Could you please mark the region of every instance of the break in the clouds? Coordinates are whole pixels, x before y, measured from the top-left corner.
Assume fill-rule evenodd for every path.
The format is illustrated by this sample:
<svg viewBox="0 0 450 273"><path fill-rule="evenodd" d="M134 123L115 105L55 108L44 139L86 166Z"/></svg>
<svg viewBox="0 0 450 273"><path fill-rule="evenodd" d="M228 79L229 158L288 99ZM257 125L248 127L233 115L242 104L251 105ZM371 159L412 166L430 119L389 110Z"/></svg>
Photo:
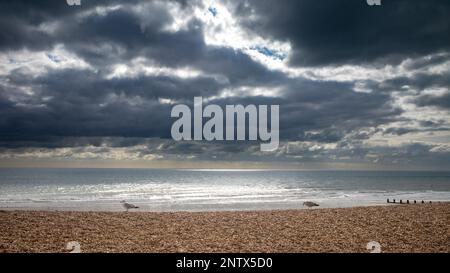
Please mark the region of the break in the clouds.
<svg viewBox="0 0 450 273"><path fill-rule="evenodd" d="M202 162L207 165L212 163L245 162L254 165L322 168L433 168L448 169L450 165L450 5L448 1L386 0L379 6L368 6L365 0L228 1L81 1L81 6L70 6L64 1L20 1L0 1L0 163L5 164L23 161L117 161L144 162L150 166L156 162ZM220 105L233 104L280 104L280 148L273 152L260 152L258 142L176 142L170 139L170 109L177 103L192 104L194 96L201 96L208 102Z"/></svg>

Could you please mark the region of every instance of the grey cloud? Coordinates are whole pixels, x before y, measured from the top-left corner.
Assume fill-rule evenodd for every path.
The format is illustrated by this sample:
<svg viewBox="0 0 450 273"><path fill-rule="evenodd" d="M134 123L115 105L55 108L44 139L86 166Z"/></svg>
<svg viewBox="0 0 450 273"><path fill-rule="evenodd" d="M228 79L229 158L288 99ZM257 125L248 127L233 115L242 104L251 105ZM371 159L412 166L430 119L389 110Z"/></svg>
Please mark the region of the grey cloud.
<svg viewBox="0 0 450 273"><path fill-rule="evenodd" d="M379 90L392 91L397 91L401 90L405 85L409 89L413 88L417 90L422 91L428 88L437 87L441 87L446 88L450 87L450 73L435 74L421 73L417 73L410 77L405 76L393 78L380 83L374 88L379 88Z"/></svg>
<svg viewBox="0 0 450 273"><path fill-rule="evenodd" d="M424 95L420 96L413 100L417 105L422 107L427 106L432 106L441 108L446 109L450 109L450 93L447 92L446 94L434 96L432 95Z"/></svg>
<svg viewBox="0 0 450 273"><path fill-rule="evenodd" d="M60 43L66 51L82 59L90 65L89 69L47 68L38 76L24 66L0 75L0 154L19 153L41 149L49 152L67 147L74 156L85 152L105 155L117 149L130 149L129 157L140 158L153 154L174 159L192 156L199 160L265 160L293 162L371 162L375 160L389 164L394 160L405 162L410 159L422 162L441 160L441 164L448 164L450 160L445 148L423 143L396 147L369 147L364 143L377 133L386 137L418 132L447 131L447 122L405 120L402 115L405 110L395 105L393 92L409 86L407 93L418 106L432 106L449 110L448 92L441 96L424 95L423 90L434 88L448 89L450 85L448 72L430 73L429 67L443 64L449 60L449 1L383 1L382 7L369 7L362 1L286 1L282 2L254 1L231 2L234 14L249 32L267 38L291 43L293 49L289 66L353 65L357 64L374 66L399 63L407 59L402 68L411 73L380 82L368 79L360 80L373 92L367 93L355 92L355 81L313 80L290 76L256 61L243 51L224 46L207 45L204 38L205 25L194 18L183 29L168 32L164 27L174 21L164 1L152 2L132 1L97 1L91 0L76 8L68 7L64 1L0 1L0 53L14 55L14 50L25 49L42 54L57 62L61 56L48 54ZM281 147L277 153L261 154L256 142L175 142L170 140L170 105L159 101L163 98L192 105L193 96L217 97L210 102L223 106L227 104L280 104ZM167 68L168 73L151 75L141 73L131 76L108 78L116 63L132 67L134 58L143 59L145 64ZM178 68L200 71L198 76L182 77L169 73ZM97 7L113 6L118 4L122 7L102 14L86 13ZM253 95L245 90L261 89L279 90L276 94ZM196 1L177 1L184 10L203 4ZM49 32L39 30L43 23L53 24L56 30ZM301 143L287 152L286 140ZM412 122L411 126L393 126L395 121ZM234 93L232 97L218 96L225 90ZM412 95L411 89L417 90L417 95ZM248 16L253 8L255 16Z"/></svg>
<svg viewBox="0 0 450 273"><path fill-rule="evenodd" d="M91 136L157 137L168 138L172 119L169 118L171 105L161 104L157 98L177 99L191 105L193 96L210 96L218 93L224 86L211 78L180 79L175 77L145 76L134 78L114 79L106 80L90 70L64 70L54 71L42 76L31 79L25 74L17 73L10 76L8 82L20 86L31 86L37 94L26 101L30 107L13 105L7 96L1 102L11 105L4 109L0 124L4 132L9 132L7 137L3 133L3 138L21 140L38 139L44 136L50 137ZM381 124L393 121L401 114L401 110L391 105L389 95L381 93L359 93L354 91L351 84L335 82L319 82L299 78L284 82L281 97L248 96L217 99L210 102L223 106L227 104L243 104L268 105L279 104L281 109L280 118L281 138L310 141L329 142L339 141L348 134L361 128L376 127ZM43 105L43 107L31 107L33 105Z"/></svg>
<svg viewBox="0 0 450 273"><path fill-rule="evenodd" d="M265 66L254 61L247 55L242 52L229 48L213 46L207 46L204 41L201 23L194 20L189 25L188 29L175 32L166 32L161 30L161 25L164 19L160 20L157 25L142 26L138 17L129 11L123 10L111 12L100 18L95 17L89 18L81 24L74 24L65 29L62 38L67 43L68 47L88 62L101 67L108 66L112 63L121 63L136 57L145 57L163 66L176 67L182 67L186 66L196 68L207 73L219 74L225 76L232 85L244 85L275 84L287 78L281 73L268 70ZM108 44L105 50L98 50L104 44ZM87 41L84 37L91 37Z"/></svg>
<svg viewBox="0 0 450 273"><path fill-rule="evenodd" d="M450 2L443 0L434 0L430 1L412 0L383 1L382 6L376 7L367 5L366 1L357 0L339 1L327 0L323 1L301 0L284 1L280 3L264 0L248 0L243 2L229 1L236 7L235 12L241 15L241 23L250 30L264 36L280 40L291 42L294 50L290 60L291 64L302 66L314 66L348 64L398 63L408 57L426 55L441 51L448 51L450 44L450 24L448 18L450 14Z"/></svg>
<svg viewBox="0 0 450 273"><path fill-rule="evenodd" d="M291 138L297 138L301 140L313 140L327 142L336 142L348 134L360 128L375 128L379 125L397 120L402 110L392 104L390 95L376 92L372 93L365 93L355 92L350 84L329 81L327 82L317 82L306 80L298 80L287 88L285 98L289 103L283 108L286 112L284 122L284 128L289 128L289 134ZM316 130L321 130L320 134L307 132Z"/></svg>

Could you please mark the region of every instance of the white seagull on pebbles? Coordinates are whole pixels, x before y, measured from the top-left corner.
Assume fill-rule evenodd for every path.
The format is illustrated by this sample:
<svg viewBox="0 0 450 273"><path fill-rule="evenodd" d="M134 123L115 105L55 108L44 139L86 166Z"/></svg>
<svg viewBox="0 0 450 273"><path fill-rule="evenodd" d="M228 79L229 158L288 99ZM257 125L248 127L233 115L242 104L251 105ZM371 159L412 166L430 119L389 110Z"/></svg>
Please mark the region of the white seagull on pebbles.
<svg viewBox="0 0 450 273"><path fill-rule="evenodd" d="M128 203L124 200L121 201L121 202L123 206L126 209L127 213L129 209L135 209L139 208L138 206Z"/></svg>
<svg viewBox="0 0 450 273"><path fill-rule="evenodd" d="M314 202L308 201L305 202L303 202L303 206L306 206L310 208L311 207L319 206L320 205Z"/></svg>

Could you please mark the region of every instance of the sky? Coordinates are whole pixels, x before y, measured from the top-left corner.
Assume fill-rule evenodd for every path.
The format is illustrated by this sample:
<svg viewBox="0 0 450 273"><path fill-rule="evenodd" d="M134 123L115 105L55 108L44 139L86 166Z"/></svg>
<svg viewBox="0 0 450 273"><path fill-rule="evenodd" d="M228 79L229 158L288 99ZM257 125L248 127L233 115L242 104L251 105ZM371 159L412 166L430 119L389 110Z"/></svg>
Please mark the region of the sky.
<svg viewBox="0 0 450 273"><path fill-rule="evenodd" d="M2 1L0 5L0 167L99 167L250 168L422 170L450 170L450 2L446 0L382 0L382 6L368 6L365 0L333 0L157 1L81 0L81 6L70 6L64 1ZM254 141L173 141L169 132L174 121L170 116L171 107L180 103L192 105L194 96L202 96L205 104L280 105L280 145L276 151L261 152L259 143Z"/></svg>

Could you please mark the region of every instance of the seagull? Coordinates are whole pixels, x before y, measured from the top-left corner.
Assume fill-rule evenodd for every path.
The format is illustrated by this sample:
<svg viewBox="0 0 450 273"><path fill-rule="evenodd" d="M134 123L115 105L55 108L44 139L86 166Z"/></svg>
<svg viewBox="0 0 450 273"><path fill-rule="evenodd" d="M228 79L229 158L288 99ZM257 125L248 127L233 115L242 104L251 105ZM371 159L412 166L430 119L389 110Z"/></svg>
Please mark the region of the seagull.
<svg viewBox="0 0 450 273"><path fill-rule="evenodd" d="M128 203L124 200L121 201L121 202L123 206L126 210L128 213L129 209L135 209L139 208L139 207L132 204Z"/></svg>
<svg viewBox="0 0 450 273"><path fill-rule="evenodd" d="M309 201L305 201L307 202L303 202L303 206L306 206L310 208L310 207L319 206L319 204Z"/></svg>

